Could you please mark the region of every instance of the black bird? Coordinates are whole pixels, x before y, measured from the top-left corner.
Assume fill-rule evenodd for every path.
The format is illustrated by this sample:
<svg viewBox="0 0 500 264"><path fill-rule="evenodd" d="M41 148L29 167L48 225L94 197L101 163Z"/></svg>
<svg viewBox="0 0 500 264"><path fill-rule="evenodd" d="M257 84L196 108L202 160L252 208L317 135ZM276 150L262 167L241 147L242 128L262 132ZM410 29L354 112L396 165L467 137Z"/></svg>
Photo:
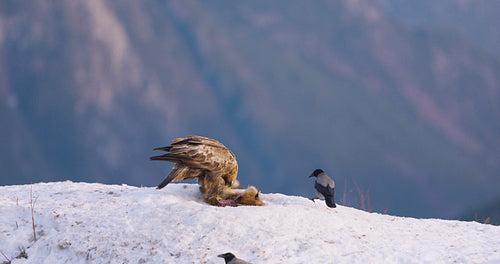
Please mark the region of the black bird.
<svg viewBox="0 0 500 264"><path fill-rule="evenodd" d="M235 258L237 257L233 254L229 252L226 253L218 255L218 257L223 258L224 258L226 264L250 264L250 263L241 259Z"/></svg>
<svg viewBox="0 0 500 264"><path fill-rule="evenodd" d="M317 197L317 198L326 200L325 201L327 206L333 208L337 207L336 206L334 199L335 188L335 184L333 180L321 169L317 169L308 177L316 177L315 185L314 186L316 191ZM312 200L316 199L314 198L310 200Z"/></svg>

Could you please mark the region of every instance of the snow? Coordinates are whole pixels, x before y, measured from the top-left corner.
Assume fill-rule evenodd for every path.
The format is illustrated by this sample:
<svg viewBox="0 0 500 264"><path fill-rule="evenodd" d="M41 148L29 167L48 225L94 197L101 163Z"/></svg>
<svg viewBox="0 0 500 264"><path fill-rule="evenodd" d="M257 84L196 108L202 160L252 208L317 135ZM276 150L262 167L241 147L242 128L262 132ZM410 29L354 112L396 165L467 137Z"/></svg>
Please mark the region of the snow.
<svg viewBox="0 0 500 264"><path fill-rule="evenodd" d="M225 263L216 255L230 251L240 258L255 263L493 263L500 263L500 227L476 223L434 219L417 219L370 213L339 205L336 209L329 208L321 201L313 202L306 198L276 194L261 194L266 206L258 207L214 207L204 203L196 184L170 184L162 190L148 187L67 182L60 182L0 187L0 252L0 263L6 262L5 256L14 263ZM30 204L30 187L37 199L34 210L37 240L33 240ZM16 258L24 250L29 258Z"/></svg>

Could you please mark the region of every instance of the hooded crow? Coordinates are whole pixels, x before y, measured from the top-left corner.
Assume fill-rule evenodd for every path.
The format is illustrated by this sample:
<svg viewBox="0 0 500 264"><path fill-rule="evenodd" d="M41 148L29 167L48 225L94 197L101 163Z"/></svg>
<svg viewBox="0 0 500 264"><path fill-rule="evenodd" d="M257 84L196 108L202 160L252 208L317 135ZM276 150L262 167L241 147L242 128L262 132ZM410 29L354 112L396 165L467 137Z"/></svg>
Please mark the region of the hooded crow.
<svg viewBox="0 0 500 264"><path fill-rule="evenodd" d="M223 258L224 258L226 264L248 264L250 263L241 259L235 258L237 257L233 254L229 252L227 253L226 253L218 255L218 257Z"/></svg>
<svg viewBox="0 0 500 264"><path fill-rule="evenodd" d="M326 200L325 201L327 206L333 208L337 207L336 206L334 199L334 195L335 185L334 181L321 169L317 169L308 177L316 177L315 185L314 186L316 191L317 197L317 198ZM314 200L314 198L310 200Z"/></svg>

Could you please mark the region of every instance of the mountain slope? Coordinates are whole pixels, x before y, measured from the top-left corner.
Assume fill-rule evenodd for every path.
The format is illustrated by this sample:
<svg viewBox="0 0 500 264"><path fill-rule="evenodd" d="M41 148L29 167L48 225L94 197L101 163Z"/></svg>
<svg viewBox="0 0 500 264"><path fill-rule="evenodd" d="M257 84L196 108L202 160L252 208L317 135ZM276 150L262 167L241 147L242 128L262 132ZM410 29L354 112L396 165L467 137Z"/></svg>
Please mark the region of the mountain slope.
<svg viewBox="0 0 500 264"><path fill-rule="evenodd" d="M212 3L208 2L152 1L147 3L84 1L58 3L5 1L0 3L0 119L4 125L0 140L0 184L14 184L44 181L69 180L154 186L169 171L171 164L149 162L152 148L167 144L174 138L192 133L219 139L237 155L240 166L239 180L261 186L263 191L313 196L312 187L303 183L313 169L322 168L334 178L349 200L356 200L355 182L370 193L373 209L400 215L454 217L463 211L496 198L499 186L500 126L500 62L457 35L410 29L388 17L371 2L339 1L305 5L300 1Z"/></svg>
<svg viewBox="0 0 500 264"><path fill-rule="evenodd" d="M468 0L462 1L445 0L441 1L431 1L427 0L415 2L409 2L405 3L400 1L382 0L377 0L377 2L385 11L411 27L417 27L441 31L455 32L466 38L471 42L487 51L493 55L499 57L500 53L497 47L500 43L500 34L493 25L496 24L497 19L496 14L500 7L500 3L489 1L472 1Z"/></svg>
<svg viewBox="0 0 500 264"><path fill-rule="evenodd" d="M196 184L172 184L161 190L126 186L66 182L0 187L0 209L2 213L0 220L0 250L15 263L84 263L88 262L131 263L224 263L216 255L230 251L242 258L255 263L396 263L421 262L444 263L495 262L500 261L499 242L500 227L469 222L405 218L366 212L343 206L333 209L326 207L322 201L314 203L306 198L279 194L262 194L266 205L261 207L235 207L219 208L204 204ZM31 188L36 201L34 213L37 242L33 242L29 197ZM21 249L25 249L28 259L15 259Z"/></svg>

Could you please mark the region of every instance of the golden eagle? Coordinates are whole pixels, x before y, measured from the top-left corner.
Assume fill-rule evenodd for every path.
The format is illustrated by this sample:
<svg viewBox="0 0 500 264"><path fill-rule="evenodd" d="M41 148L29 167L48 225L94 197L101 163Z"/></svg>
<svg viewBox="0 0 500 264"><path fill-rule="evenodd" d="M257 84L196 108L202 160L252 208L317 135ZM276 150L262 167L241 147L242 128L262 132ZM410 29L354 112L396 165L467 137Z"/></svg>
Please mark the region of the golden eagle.
<svg viewBox="0 0 500 264"><path fill-rule="evenodd" d="M217 140L205 137L193 135L190 135L184 138L175 138L170 145L165 147L156 148L153 150L160 150L169 152L163 155L154 156L149 159L154 160L163 160L176 163L167 177L156 188L160 189L173 182L196 178L200 186L200 191L202 192L207 203L220 206L241 204L242 205L264 205L260 198L260 193L252 186L245 190L238 190L239 185L237 181L238 164L235 156L230 150Z"/></svg>

